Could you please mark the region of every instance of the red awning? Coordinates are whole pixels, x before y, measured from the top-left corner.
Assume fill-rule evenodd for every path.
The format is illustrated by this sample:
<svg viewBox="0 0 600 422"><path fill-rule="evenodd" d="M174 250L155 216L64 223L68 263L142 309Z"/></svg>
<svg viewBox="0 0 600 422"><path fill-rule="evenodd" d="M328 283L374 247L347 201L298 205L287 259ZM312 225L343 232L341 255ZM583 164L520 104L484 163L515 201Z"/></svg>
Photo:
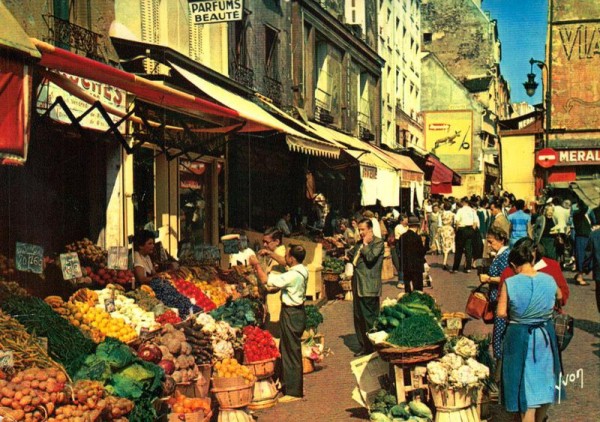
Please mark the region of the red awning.
<svg viewBox="0 0 600 422"><path fill-rule="evenodd" d="M38 65L62 71L84 78L107 84L127 91L146 101L163 106L191 110L214 116L243 120L237 111L194 96L158 83L101 63L56 47L36 39L31 38L33 42L43 55ZM264 130L272 130L270 127Z"/></svg>
<svg viewBox="0 0 600 422"><path fill-rule="evenodd" d="M455 172L432 155L427 155L426 166L434 168L431 174L431 194L448 194L452 193L452 185L460 185L461 181L461 177Z"/></svg>

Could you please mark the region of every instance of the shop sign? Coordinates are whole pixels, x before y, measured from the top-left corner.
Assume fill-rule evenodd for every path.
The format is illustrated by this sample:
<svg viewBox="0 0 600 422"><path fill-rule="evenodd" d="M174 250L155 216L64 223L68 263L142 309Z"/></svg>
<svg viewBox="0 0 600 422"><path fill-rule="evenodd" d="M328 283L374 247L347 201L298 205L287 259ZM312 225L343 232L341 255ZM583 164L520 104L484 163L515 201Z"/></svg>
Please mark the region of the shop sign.
<svg viewBox="0 0 600 422"><path fill-rule="evenodd" d="M204 24L243 20L243 0L202 0L200 1L189 1L189 11L192 22L196 24Z"/></svg>
<svg viewBox="0 0 600 422"><path fill-rule="evenodd" d="M373 167L363 166L361 166L362 170L362 178L365 179L377 179L377 168Z"/></svg>
<svg viewBox="0 0 600 422"><path fill-rule="evenodd" d="M127 270L129 266L128 249L127 247L115 246L117 247L110 247L108 251L108 255L107 266L109 269L120 270Z"/></svg>
<svg viewBox="0 0 600 422"><path fill-rule="evenodd" d="M69 74L62 72L59 72L86 93L105 105L110 106L126 114L126 92L115 87ZM37 101L37 108L40 110L45 110L49 108L60 95L76 118L82 115L90 109L91 105L50 82L42 85ZM88 115L80 121L80 126L90 129L102 131L108 130L109 126L103 116L97 109L93 109ZM68 124L72 123L62 107L58 106L52 109L49 116L54 120ZM119 133L126 134L126 125L122 124L118 126ZM113 122L118 122L121 118L114 115L108 114Z"/></svg>
<svg viewBox="0 0 600 422"><path fill-rule="evenodd" d="M43 274L43 247L36 245L18 242L16 244L16 254L15 261L17 271L30 272L38 274Z"/></svg>
<svg viewBox="0 0 600 422"><path fill-rule="evenodd" d="M600 149L593 150L591 149L578 149L576 150L568 150L560 151L557 165L596 165L600 164Z"/></svg>
<svg viewBox="0 0 600 422"><path fill-rule="evenodd" d="M69 280L77 278L82 277L82 272L79 258L77 252L75 252L60 254L60 260L63 277L64 280Z"/></svg>

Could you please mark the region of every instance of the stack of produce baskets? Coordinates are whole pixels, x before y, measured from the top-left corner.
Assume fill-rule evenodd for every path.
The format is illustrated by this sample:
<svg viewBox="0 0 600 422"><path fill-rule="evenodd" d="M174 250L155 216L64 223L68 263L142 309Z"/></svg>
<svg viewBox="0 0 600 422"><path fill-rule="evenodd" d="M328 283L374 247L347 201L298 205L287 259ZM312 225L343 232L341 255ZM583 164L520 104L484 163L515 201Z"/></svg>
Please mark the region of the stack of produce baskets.
<svg viewBox="0 0 600 422"><path fill-rule="evenodd" d="M211 391L217 400L220 408L224 410L231 409L237 409L246 407L252 402L253 394L254 382L248 383L243 377L235 377L233 378L213 378L213 387Z"/></svg>
<svg viewBox="0 0 600 422"><path fill-rule="evenodd" d="M405 365L410 365L420 363L425 363L440 357L443 353L444 340L434 344L416 347L401 347L384 341L373 345L375 349L383 360L392 364Z"/></svg>

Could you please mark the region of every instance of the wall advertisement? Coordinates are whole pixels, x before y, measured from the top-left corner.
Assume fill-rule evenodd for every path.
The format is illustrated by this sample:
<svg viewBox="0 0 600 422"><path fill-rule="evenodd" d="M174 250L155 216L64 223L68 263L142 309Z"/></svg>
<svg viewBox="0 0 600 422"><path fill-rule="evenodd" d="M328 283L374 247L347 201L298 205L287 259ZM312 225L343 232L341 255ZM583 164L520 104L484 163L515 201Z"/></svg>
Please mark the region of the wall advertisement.
<svg viewBox="0 0 600 422"><path fill-rule="evenodd" d="M460 111L436 111L424 113L424 129L426 150L434 154L447 166L456 171L468 171L472 169L473 163L472 157L473 141L473 112L469 110L462 110Z"/></svg>

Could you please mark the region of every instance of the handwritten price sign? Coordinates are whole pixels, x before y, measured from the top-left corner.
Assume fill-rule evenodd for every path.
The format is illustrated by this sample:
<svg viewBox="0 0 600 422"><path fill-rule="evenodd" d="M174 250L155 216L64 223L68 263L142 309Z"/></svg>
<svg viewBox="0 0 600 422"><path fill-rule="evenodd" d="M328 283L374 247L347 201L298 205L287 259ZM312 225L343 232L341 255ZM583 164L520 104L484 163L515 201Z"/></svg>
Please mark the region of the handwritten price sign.
<svg viewBox="0 0 600 422"><path fill-rule="evenodd" d="M70 280L76 278L82 277L82 272L80 262L77 253L71 251L71 253L60 254L61 270L62 268L63 278L66 280Z"/></svg>
<svg viewBox="0 0 600 422"><path fill-rule="evenodd" d="M15 262L17 271L30 272L37 274L43 274L43 247L26 243L16 242L16 257Z"/></svg>

